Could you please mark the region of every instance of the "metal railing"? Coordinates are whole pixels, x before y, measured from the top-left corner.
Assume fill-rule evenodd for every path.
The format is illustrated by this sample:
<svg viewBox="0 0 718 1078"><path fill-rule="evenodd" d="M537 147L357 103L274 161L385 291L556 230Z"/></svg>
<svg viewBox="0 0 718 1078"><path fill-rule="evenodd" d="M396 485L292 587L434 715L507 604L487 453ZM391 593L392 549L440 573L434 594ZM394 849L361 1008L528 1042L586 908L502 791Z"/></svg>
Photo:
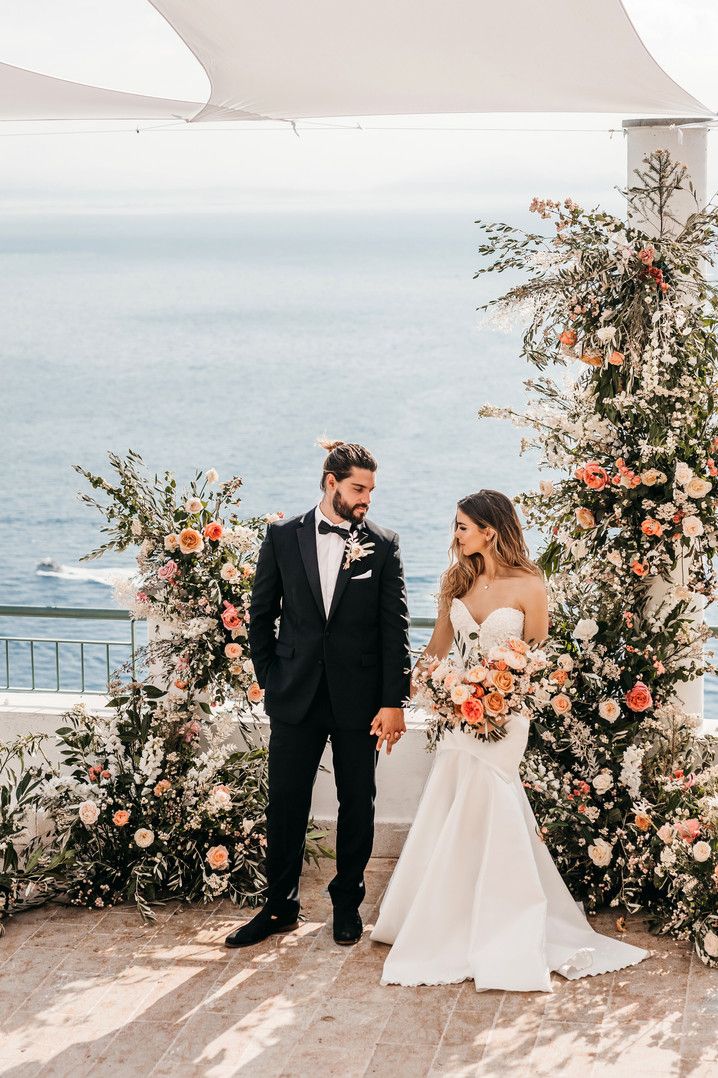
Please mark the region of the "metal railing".
<svg viewBox="0 0 718 1078"><path fill-rule="evenodd" d="M101 695L106 694L106 684L117 664L112 653L114 649L123 648L134 675L136 671L137 638L136 624L130 617L129 611L120 609L12 606L0 606L0 618L86 621L91 622L117 622L129 624L129 638L124 640L72 636L0 635L0 688L15 692L77 692ZM76 680L70 686L63 684L63 659L68 648L73 648L74 662L69 663ZM105 687L89 688L88 663L96 680L102 670L105 677ZM22 666L27 683L14 683L13 672ZM50 684L39 684L44 677L49 677Z"/></svg>
<svg viewBox="0 0 718 1078"><path fill-rule="evenodd" d="M138 647L136 622L130 618L129 611L120 609L12 606L0 606L0 618L31 618L35 619L125 623L129 625L129 639L113 640L76 637L57 637L0 635L0 689L16 692L79 692L85 694L102 695L106 694L106 685L117 665L112 658L111 649L123 648L130 653L125 657L135 676L136 672L136 659ZM77 678L73 686L63 685L62 648L75 647L75 671ZM24 646L29 684L13 684L12 667L20 665L14 653L14 645ZM96 649L92 660L95 679L99 676L100 668L105 678L105 686L98 688L88 687L88 668L89 649ZM432 630L436 619L430 617L412 617L409 624L413 630ZM51 660L40 663L38 657L39 648L50 648ZM39 677L51 670L54 684L42 685L38 683ZM710 625L712 637L718 637L718 626ZM102 656L98 661L97 648Z"/></svg>

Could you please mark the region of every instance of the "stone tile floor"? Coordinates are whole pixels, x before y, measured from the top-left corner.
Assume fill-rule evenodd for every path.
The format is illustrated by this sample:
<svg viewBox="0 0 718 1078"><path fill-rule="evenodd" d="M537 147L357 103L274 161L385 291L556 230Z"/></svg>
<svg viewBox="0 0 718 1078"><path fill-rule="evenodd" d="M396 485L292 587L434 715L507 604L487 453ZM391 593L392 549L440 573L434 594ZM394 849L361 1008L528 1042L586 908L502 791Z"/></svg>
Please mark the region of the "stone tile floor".
<svg viewBox="0 0 718 1078"><path fill-rule="evenodd" d="M99 912L50 906L12 920L0 945L0 1074L14 1076L150 1075L154 1078L243 1075L253 1078L352 1078L365 1075L395 1078L447 1075L596 1076L718 1078L718 973L706 970L684 944L649 936L640 920L631 921L625 938L657 953L636 969L570 983L556 976L553 994L476 993L471 984L406 989L379 986L380 971L386 948L363 939L356 948L338 948L331 938L330 907L325 888L332 865L307 871L303 891L305 922L293 933L250 950L230 951L221 946L226 933L247 915L224 901L203 908L173 904L159 909L157 923L145 927L132 907ZM370 926L393 863L375 859L369 868L364 923ZM596 922L602 931L615 932L613 916L604 914Z"/></svg>

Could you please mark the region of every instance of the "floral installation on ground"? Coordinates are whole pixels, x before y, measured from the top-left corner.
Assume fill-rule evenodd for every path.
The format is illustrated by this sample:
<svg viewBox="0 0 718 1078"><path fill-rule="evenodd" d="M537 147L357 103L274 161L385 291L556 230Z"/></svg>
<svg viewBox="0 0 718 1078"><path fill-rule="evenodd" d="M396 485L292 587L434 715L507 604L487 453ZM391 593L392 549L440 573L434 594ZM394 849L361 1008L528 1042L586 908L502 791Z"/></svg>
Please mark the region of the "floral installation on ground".
<svg viewBox="0 0 718 1078"><path fill-rule="evenodd" d="M82 704L70 710L57 734L64 763L45 784L41 804L55 828L51 854L65 857L63 890L72 903L101 909L123 901L134 901L144 918L153 918L152 904L172 897L205 902L226 894L232 901L255 905L260 901L265 883L264 866L266 841L267 751L264 745L239 749L229 740L237 724L228 710L203 723L203 743L199 748L194 721L189 718L186 703L150 685L134 682L128 686L114 685L117 694L100 713L91 714ZM325 854L320 833L310 830L306 850L307 861Z"/></svg>
<svg viewBox="0 0 718 1078"><path fill-rule="evenodd" d="M701 719L681 705L679 686L714 668L705 648L711 632L695 614L716 597L718 465L716 290L706 279L703 266L713 263L718 235L718 208L698 209L681 225L672 212L674 194L689 187L685 168L660 149L647 157L627 193L629 221L564 200L534 199L530 209L553 226L552 235L526 233L507 225L482 224L486 239L479 251L487 260L478 273L525 270L529 279L485 307L488 324L528 318L522 352L539 369L584 364L554 378L544 375L525 381L530 401L523 412L486 404L479 416L508 419L529 431L521 449L536 449L551 478L517 499L529 525L549 535L538 560L549 579L551 629L548 650L554 669L566 673L560 690L569 705L559 711L551 698L536 706L523 777L543 834L571 890L592 911L608 903L651 912L657 930L690 940L705 963L718 966L718 739L700 736Z"/></svg>

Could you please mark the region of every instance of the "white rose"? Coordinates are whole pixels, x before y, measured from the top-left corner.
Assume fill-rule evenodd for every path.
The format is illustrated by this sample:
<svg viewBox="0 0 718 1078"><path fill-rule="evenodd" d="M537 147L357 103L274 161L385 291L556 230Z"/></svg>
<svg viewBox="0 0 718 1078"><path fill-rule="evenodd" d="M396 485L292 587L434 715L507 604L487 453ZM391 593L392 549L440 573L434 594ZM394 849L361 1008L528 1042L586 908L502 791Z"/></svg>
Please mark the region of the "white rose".
<svg viewBox="0 0 718 1078"><path fill-rule="evenodd" d="M551 481L545 480L541 480L539 484L539 488L540 492L543 496L547 497L552 495L554 491L554 485Z"/></svg>
<svg viewBox="0 0 718 1078"><path fill-rule="evenodd" d="M594 844L589 845L588 850L589 856L595 865L599 867L605 867L612 861L613 846L601 838L597 838Z"/></svg>
<svg viewBox="0 0 718 1078"><path fill-rule="evenodd" d="M88 800L80 804L78 812L81 822L88 826L94 825L99 817L100 812L97 804L93 801Z"/></svg>
<svg viewBox="0 0 718 1078"><path fill-rule="evenodd" d="M696 861L701 862L707 861L711 856L712 851L709 843L704 841L697 841L693 847L693 856Z"/></svg>
<svg viewBox="0 0 718 1078"><path fill-rule="evenodd" d="M685 486L686 493L691 497L697 499L702 498L710 492L712 488L711 483L695 475Z"/></svg>
<svg viewBox="0 0 718 1078"><path fill-rule="evenodd" d="M693 477L692 469L685 462L680 462L676 465L675 474L675 480L677 484L684 485L688 484Z"/></svg>
<svg viewBox="0 0 718 1078"><path fill-rule="evenodd" d="M150 830L146 828L139 828L134 835L134 841L137 846L143 849L147 848L152 845L155 839L154 833Z"/></svg>
<svg viewBox="0 0 718 1078"><path fill-rule="evenodd" d="M614 326L605 326L596 331L596 336L601 343L607 343L613 340L617 332L617 328Z"/></svg>
<svg viewBox="0 0 718 1078"><path fill-rule="evenodd" d="M718 958L718 935L712 931L710 929L705 935L702 942L703 948L708 956L712 958Z"/></svg>
<svg viewBox="0 0 718 1078"><path fill-rule="evenodd" d="M225 562L220 569L220 575L223 580L227 581L231 581L235 580L239 572L236 566L229 562Z"/></svg>
<svg viewBox="0 0 718 1078"><path fill-rule="evenodd" d="M221 786L214 789L211 793L210 798L216 808L227 810L232 807L232 799L230 791Z"/></svg>
<svg viewBox="0 0 718 1078"><path fill-rule="evenodd" d="M557 665L562 669L568 672L572 671L575 664L572 656L568 653L562 653L557 659Z"/></svg>
<svg viewBox="0 0 718 1078"><path fill-rule="evenodd" d="M200 499L195 497L187 499L184 507L186 512L190 514L195 514L200 512L202 508L202 503Z"/></svg>
<svg viewBox="0 0 718 1078"><path fill-rule="evenodd" d="M612 699L605 699L599 702L598 710L600 717L607 721L612 723L616 721L621 714L621 709L619 703Z"/></svg>
<svg viewBox="0 0 718 1078"><path fill-rule="evenodd" d="M597 623L594 619L580 619L576 625L573 632L573 636L578 640L586 642L592 639L598 632L599 627Z"/></svg>
<svg viewBox="0 0 718 1078"><path fill-rule="evenodd" d="M212 484L216 483L219 478L218 472L213 467L206 472L205 477L207 483Z"/></svg>
<svg viewBox="0 0 718 1078"><path fill-rule="evenodd" d="M664 844L669 845L673 842L674 836L674 828L669 824L664 824L658 829L657 834L659 838Z"/></svg>
<svg viewBox="0 0 718 1078"><path fill-rule="evenodd" d="M704 527L702 521L696 516L693 515L687 516L682 520L682 529L684 534L688 537L696 537L702 535L704 532Z"/></svg>
<svg viewBox="0 0 718 1078"><path fill-rule="evenodd" d="M609 771L602 771L592 779L592 784L597 793L601 795L605 794L613 785L613 778Z"/></svg>
<svg viewBox="0 0 718 1078"><path fill-rule="evenodd" d="M453 703L460 706L462 704L471 696L472 692L469 686L465 684L457 684L451 691L451 699Z"/></svg>

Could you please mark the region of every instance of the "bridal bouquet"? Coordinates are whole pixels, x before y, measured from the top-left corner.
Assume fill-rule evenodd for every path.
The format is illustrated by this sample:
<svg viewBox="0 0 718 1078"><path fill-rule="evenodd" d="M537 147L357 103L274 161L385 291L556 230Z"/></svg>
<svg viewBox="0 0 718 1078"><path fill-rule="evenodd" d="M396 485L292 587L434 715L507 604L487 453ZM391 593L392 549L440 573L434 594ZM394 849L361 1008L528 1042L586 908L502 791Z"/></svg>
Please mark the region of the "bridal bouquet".
<svg viewBox="0 0 718 1078"><path fill-rule="evenodd" d="M502 645L492 648L485 658L477 656L474 665L431 659L417 670L412 704L428 711L432 717L427 728L429 751L433 751L441 737L449 730L459 729L489 741L498 741L506 735L508 722L512 714L528 714L527 700L542 684L547 661L543 651L530 649L527 642L512 636Z"/></svg>

